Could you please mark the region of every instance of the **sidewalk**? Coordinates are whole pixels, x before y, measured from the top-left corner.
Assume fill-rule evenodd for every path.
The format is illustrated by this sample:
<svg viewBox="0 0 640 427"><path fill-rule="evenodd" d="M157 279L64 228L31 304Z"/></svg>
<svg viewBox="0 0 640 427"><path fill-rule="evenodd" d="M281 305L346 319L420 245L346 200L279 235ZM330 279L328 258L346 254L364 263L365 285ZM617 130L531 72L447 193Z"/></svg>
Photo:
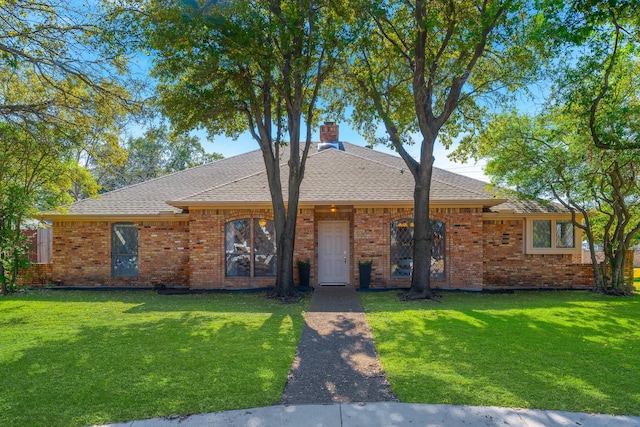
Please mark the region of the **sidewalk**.
<svg viewBox="0 0 640 427"><path fill-rule="evenodd" d="M393 402L359 404L355 403L348 404L275 406L187 416L188 417L160 418L107 425L110 427L261 427L421 427L468 427L472 426L529 427L579 426L584 427L640 427L640 417L607 415L521 409L448 405L408 404Z"/></svg>

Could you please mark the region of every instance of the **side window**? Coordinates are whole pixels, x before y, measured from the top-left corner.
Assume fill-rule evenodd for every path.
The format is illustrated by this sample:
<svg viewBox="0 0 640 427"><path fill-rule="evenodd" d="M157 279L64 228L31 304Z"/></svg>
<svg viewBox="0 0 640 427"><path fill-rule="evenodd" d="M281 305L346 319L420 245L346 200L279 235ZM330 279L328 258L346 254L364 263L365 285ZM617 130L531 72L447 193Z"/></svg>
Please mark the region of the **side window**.
<svg viewBox="0 0 640 427"><path fill-rule="evenodd" d="M138 277L138 230L136 225L129 223L112 224L112 277Z"/></svg>
<svg viewBox="0 0 640 427"><path fill-rule="evenodd" d="M225 249L226 255L225 268L227 277L250 277L253 270L253 277L276 276L276 242L274 222L270 220L246 218L230 221L225 224Z"/></svg>
<svg viewBox="0 0 640 427"><path fill-rule="evenodd" d="M561 248L575 248L574 230L574 226L572 220L556 220L556 247Z"/></svg>
<svg viewBox="0 0 640 427"><path fill-rule="evenodd" d="M391 277L398 278L407 277L411 277L413 265L413 218L396 221L391 224L391 234L390 238L391 246L390 250L391 268Z"/></svg>
<svg viewBox="0 0 640 427"><path fill-rule="evenodd" d="M526 219L526 226L525 253L530 254L571 254L580 253L581 249L581 245L577 242L581 242L581 234L579 229L575 228L572 220L558 219Z"/></svg>
<svg viewBox="0 0 640 427"><path fill-rule="evenodd" d="M533 248L551 248L551 220L533 220Z"/></svg>
<svg viewBox="0 0 640 427"><path fill-rule="evenodd" d="M413 229L414 225L413 218L408 218L393 222L391 225L390 236L390 245L391 277L396 278L411 277L413 266ZM434 220L430 220L433 233L433 240L431 264L431 277L436 278L445 278L446 247L446 239L445 226L444 222Z"/></svg>

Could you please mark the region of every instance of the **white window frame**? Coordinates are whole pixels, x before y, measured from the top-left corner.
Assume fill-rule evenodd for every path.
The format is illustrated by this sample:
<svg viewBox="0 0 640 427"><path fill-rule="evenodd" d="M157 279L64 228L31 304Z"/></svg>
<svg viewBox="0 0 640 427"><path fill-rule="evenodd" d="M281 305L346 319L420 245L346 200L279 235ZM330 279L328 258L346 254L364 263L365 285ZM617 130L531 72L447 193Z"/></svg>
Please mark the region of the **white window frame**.
<svg viewBox="0 0 640 427"><path fill-rule="evenodd" d="M557 247L557 234L556 221L571 221L571 218L563 217L531 217L526 219L525 224L525 254L580 254L582 249L582 230L577 227L573 223L574 231L574 247L570 248ZM533 222L538 220L547 221L551 221L551 247L547 248L538 248L533 246Z"/></svg>

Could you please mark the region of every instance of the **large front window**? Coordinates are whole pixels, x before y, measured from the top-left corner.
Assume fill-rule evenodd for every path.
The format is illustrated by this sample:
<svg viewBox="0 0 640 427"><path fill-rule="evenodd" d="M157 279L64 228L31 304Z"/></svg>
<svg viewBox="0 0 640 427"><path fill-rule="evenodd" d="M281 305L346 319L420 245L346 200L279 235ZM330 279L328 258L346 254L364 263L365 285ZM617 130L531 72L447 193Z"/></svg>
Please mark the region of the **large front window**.
<svg viewBox="0 0 640 427"><path fill-rule="evenodd" d="M391 227L391 246L390 250L391 272L391 278L411 277L413 266L413 244L414 224L413 217L392 222ZM442 221L430 220L433 236L432 254L430 263L431 265L431 277L437 278L441 278L445 277L445 256L446 252L445 239L445 225Z"/></svg>
<svg viewBox="0 0 640 427"><path fill-rule="evenodd" d="M270 276L276 276L276 245L274 224L272 220L246 218L227 222L225 226L226 277L250 277L253 270L253 277Z"/></svg>

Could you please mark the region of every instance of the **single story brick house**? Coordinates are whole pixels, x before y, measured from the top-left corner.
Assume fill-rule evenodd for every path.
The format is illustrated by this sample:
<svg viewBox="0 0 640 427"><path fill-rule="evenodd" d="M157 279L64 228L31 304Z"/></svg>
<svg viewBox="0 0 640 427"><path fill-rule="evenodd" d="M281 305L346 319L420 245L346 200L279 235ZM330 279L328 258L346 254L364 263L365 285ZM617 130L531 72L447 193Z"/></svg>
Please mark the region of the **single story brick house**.
<svg viewBox="0 0 640 427"><path fill-rule="evenodd" d="M64 214L42 214L43 218L52 222L53 235L50 279L59 284L73 286L177 286L195 289L242 289L267 287L274 283L275 255L273 218L266 176L260 149L103 194L100 198L78 201ZM301 189L294 257L311 261L311 284L358 283L358 261L373 260L371 288L409 286L412 267L413 178L400 157L339 141L337 125L329 122L321 127L321 140L310 152ZM592 288L593 279L590 265L581 263L581 234L572 226L570 215L556 206L499 199L485 189L486 183L436 168L433 174L430 216L434 227L433 284L435 288L478 290L496 288Z"/></svg>

